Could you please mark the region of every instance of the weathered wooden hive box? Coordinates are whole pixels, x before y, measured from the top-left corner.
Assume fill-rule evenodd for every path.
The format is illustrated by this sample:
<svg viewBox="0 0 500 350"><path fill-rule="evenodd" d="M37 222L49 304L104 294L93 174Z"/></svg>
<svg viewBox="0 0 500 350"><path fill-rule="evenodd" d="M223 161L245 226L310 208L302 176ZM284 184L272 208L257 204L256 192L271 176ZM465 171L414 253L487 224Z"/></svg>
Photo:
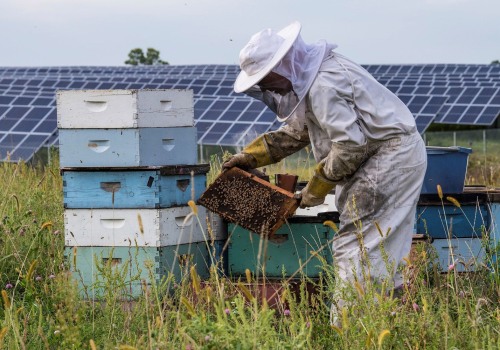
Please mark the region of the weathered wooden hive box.
<svg viewBox="0 0 500 350"><path fill-rule="evenodd" d="M115 292L117 296L134 298L142 294L144 287L149 288L153 282L150 276L154 276L154 282L158 284L165 281L172 273L173 277L169 285L172 289L175 283L179 283L183 277L188 276L193 265L201 278L207 278L209 274L209 267L220 258L214 255L215 247L205 242L196 243L158 247L148 247L142 246L120 247L99 246L91 247L74 246L65 248L65 255L72 273L82 289L81 296L92 299L102 297L105 285L109 285L110 276L119 274L123 276L120 285L116 287Z"/></svg>
<svg viewBox="0 0 500 350"><path fill-rule="evenodd" d="M63 177L64 204L65 208L161 208L186 205L190 199L197 200L206 188L206 175L210 169L208 163L198 165L180 165L160 167L110 168L65 168L61 169Z"/></svg>
<svg viewBox="0 0 500 350"><path fill-rule="evenodd" d="M139 128L117 129L59 129L60 163L61 167L125 167L174 165L179 164L193 165L197 163L196 127L176 127L174 128Z"/></svg>
<svg viewBox="0 0 500 350"><path fill-rule="evenodd" d="M459 272L471 271L475 271L479 265L485 263L486 249L481 239L469 237L470 238L437 239L433 240L432 246L437 255L437 261L443 272L447 272L450 265L454 264L454 269Z"/></svg>
<svg viewBox="0 0 500 350"><path fill-rule="evenodd" d="M193 94L192 90L135 90L70 90L57 92L57 119L58 128L65 129L104 129L115 128L119 129L130 128L157 128L194 126Z"/></svg>
<svg viewBox="0 0 500 350"><path fill-rule="evenodd" d="M228 228L229 237L228 256L228 273L233 276L244 276L247 268L255 275L263 276L271 278L292 277L299 278L305 276L312 278L318 278L325 264L333 263L332 244L334 233L331 228L322 224L328 219L332 218L338 222L338 215L331 213L332 217L327 216L293 217L288 219L287 223L279 228L269 240L262 236L231 223Z"/></svg>
<svg viewBox="0 0 500 350"><path fill-rule="evenodd" d="M454 265L454 269L460 272L469 271L474 271L482 264L492 263L485 260L488 254L486 250L495 245L498 240L498 230L500 191L496 189L489 190L484 187L467 187L459 193L444 194L442 199L436 194L422 193L417 206L415 230L417 234L424 234L430 237L432 241L432 248L437 256L437 260L442 271L447 271L450 265ZM452 197L455 202L448 200Z"/></svg>
<svg viewBox="0 0 500 350"><path fill-rule="evenodd" d="M205 241L209 236L207 229L206 210L202 206L198 210L198 215L191 215L191 208L186 206L156 209L66 209L64 214L66 246L93 246L97 245L106 246L150 246L155 247ZM216 240L224 237L215 237Z"/></svg>
<svg viewBox="0 0 500 350"><path fill-rule="evenodd" d="M115 292L131 297L141 296L143 288L152 285L153 279L158 282L173 273L177 283L183 275L182 271L194 266L199 276L208 277L210 265L215 264L214 253L219 251L226 233L222 230L208 230L215 218L199 207L196 216L188 201L199 199L206 186L207 164L197 164L197 132L194 126L193 99L192 90L88 90L84 91L61 91L57 93L60 161L64 184L65 252L74 277L80 284L84 296L93 298L101 295L109 273L120 273L125 287Z"/></svg>

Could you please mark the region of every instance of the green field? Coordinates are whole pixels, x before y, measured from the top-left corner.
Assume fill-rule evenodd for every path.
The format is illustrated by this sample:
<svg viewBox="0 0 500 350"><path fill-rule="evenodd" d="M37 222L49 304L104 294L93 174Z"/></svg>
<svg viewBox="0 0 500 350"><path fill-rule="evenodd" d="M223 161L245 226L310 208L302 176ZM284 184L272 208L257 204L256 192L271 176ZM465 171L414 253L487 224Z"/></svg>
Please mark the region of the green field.
<svg viewBox="0 0 500 350"><path fill-rule="evenodd" d="M316 349L500 349L500 280L497 261L493 259L495 251L490 251L485 264L479 265L474 273L458 273L451 267L449 273L442 275L432 263L433 253L418 247L407 268L409 283L401 296L396 297L382 286L352 286L346 292L352 307L342 310L341 327L331 327L329 321L329 300L333 292L334 268L325 265L321 280L310 281L298 272L300 292L294 292L286 280L282 281L283 289L278 292L278 304L271 307L254 295L259 286L254 276L248 276L240 282L223 277L214 272L209 281L202 282L195 273L187 270L184 280L175 284L168 280L155 284L134 301L123 297L131 280L126 271L114 269L111 265L100 265L104 283L103 300L82 300L63 254L64 242L62 190L62 180L56 162L45 168L5 163L0 165L0 288L2 295L0 310L0 349ZM301 178L306 179L312 165L309 159L292 158L286 162L270 168L270 172L301 172ZM220 159L212 158L213 178L220 165ZM306 285L314 285L317 293L307 296ZM498 179L488 175L493 185L498 185ZM167 292L167 285L174 286Z"/></svg>

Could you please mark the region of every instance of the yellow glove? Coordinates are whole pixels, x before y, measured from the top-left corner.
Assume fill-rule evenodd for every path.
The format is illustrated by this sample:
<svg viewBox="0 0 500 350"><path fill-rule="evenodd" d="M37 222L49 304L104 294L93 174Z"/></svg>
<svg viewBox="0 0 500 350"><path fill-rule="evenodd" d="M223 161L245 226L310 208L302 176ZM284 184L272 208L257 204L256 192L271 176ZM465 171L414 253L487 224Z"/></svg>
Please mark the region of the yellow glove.
<svg viewBox="0 0 500 350"><path fill-rule="evenodd" d="M256 168L257 162L255 158L255 157L250 154L244 153L238 153L234 155L232 155L224 164L223 162L222 168L225 170L229 169L233 167L237 167L242 169L244 170L248 170Z"/></svg>
<svg viewBox="0 0 500 350"><path fill-rule="evenodd" d="M325 177L322 170L324 164L320 164L315 170L315 174L297 197L300 201L300 207L303 208L316 206L324 203L327 194L333 189L336 184L336 182L330 180Z"/></svg>
<svg viewBox="0 0 500 350"><path fill-rule="evenodd" d="M221 166L225 169L228 169L236 166L245 169L252 169L267 165L273 163L273 162L269 153L266 141L264 135L261 135L245 147L242 152L234 155L227 161Z"/></svg>

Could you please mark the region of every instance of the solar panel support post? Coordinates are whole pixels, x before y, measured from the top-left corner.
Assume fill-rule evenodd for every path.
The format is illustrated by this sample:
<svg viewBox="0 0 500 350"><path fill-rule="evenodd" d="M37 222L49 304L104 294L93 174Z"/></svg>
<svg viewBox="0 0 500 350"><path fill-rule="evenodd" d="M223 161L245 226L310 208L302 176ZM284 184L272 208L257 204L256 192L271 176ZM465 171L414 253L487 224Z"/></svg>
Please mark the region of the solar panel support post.
<svg viewBox="0 0 500 350"><path fill-rule="evenodd" d="M483 153L486 154L486 129L484 129L483 132Z"/></svg>

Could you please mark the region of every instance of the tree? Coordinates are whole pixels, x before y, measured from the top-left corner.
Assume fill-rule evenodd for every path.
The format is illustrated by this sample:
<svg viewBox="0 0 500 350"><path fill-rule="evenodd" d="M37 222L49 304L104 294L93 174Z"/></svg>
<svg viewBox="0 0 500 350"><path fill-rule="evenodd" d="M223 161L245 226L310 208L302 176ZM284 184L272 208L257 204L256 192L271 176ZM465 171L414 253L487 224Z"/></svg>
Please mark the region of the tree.
<svg viewBox="0 0 500 350"><path fill-rule="evenodd" d="M160 59L160 52L153 48L147 48L146 56L141 48L135 48L130 51L128 55L129 59L123 63L136 66L139 65L168 65L169 63Z"/></svg>
<svg viewBox="0 0 500 350"><path fill-rule="evenodd" d="M500 60L495 60L490 63L492 64L500 64Z"/></svg>

